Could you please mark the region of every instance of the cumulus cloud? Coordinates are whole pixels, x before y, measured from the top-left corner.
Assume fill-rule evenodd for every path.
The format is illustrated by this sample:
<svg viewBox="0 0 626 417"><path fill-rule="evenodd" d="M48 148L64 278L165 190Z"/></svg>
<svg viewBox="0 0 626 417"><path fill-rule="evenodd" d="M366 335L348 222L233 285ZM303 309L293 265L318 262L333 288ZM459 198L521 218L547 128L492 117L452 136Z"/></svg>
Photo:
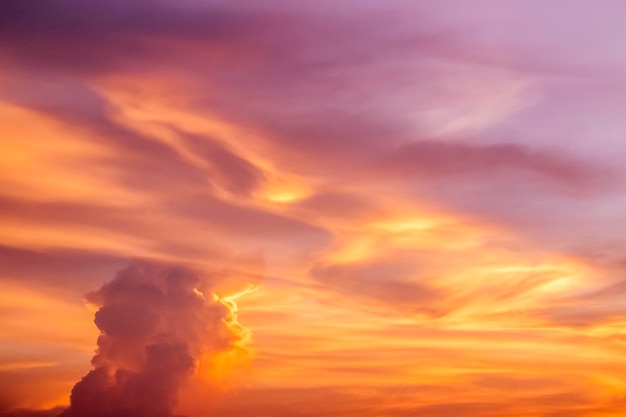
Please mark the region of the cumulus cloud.
<svg viewBox="0 0 626 417"><path fill-rule="evenodd" d="M212 280L203 278L195 272L184 268L143 263L138 263L121 270L113 280L88 296L88 300L99 308L95 315L95 322L101 333L98 339L98 350L92 361L94 368L75 385L71 394L71 406L61 413L60 417L173 417L179 389L185 381L194 371L201 356L212 355L233 349L239 349L248 336L247 330L238 324L233 304L212 294Z"/></svg>

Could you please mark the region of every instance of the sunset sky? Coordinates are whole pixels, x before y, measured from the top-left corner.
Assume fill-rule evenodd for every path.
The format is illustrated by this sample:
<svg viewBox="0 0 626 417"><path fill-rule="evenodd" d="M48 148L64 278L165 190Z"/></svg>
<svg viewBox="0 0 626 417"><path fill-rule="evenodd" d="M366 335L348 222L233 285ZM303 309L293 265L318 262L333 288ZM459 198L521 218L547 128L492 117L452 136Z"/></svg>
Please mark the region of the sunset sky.
<svg viewBox="0 0 626 417"><path fill-rule="evenodd" d="M135 417L613 417L626 415L626 4L616 0L0 0L0 416L124 417L121 406Z"/></svg>

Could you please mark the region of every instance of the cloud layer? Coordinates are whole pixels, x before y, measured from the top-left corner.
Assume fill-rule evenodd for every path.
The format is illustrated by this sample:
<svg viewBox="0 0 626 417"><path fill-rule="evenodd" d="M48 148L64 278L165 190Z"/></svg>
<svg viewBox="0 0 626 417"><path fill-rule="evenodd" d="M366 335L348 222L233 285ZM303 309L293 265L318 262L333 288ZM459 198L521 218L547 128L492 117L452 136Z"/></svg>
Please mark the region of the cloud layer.
<svg viewBox="0 0 626 417"><path fill-rule="evenodd" d="M123 1L5 0L0 3L0 322L0 414L13 416L64 412L64 416L282 415L375 416L608 416L623 413L624 251L626 130L623 122L625 34L621 1L588 2L446 1L235 1ZM233 321L237 314L255 336L248 343L255 360L244 367L235 349L249 336ZM96 288L87 298L98 310L95 316L83 303L84 294ZM89 367L96 338L99 350Z"/></svg>

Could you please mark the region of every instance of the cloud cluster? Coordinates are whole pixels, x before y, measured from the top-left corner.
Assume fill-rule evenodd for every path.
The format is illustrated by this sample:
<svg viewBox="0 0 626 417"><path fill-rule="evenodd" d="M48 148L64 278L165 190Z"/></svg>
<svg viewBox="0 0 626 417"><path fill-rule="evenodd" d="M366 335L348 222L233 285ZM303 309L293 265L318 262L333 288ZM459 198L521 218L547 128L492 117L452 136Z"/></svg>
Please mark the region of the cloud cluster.
<svg viewBox="0 0 626 417"><path fill-rule="evenodd" d="M88 301L100 307L95 315L95 322L101 333L98 339L98 350L92 361L94 367L72 390L70 407L60 414L61 417L171 417L176 404L178 391L197 366L197 362L202 355L219 353L234 348L247 338L246 331L238 325L231 303L223 302L211 292L211 280L203 280L195 273L187 269L142 263L133 265L120 271L114 279L99 290L88 295Z"/></svg>

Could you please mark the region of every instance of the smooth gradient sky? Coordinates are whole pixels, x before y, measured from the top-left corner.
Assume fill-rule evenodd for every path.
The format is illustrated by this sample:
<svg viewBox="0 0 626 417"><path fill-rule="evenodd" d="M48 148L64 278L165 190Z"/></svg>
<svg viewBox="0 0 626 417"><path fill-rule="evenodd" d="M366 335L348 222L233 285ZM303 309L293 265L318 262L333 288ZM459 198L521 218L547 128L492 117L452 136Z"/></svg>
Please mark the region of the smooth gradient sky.
<svg viewBox="0 0 626 417"><path fill-rule="evenodd" d="M626 4L621 0L315 0L157 0L4 0L0 2L0 416L53 415L34 411L67 406L73 385L90 370L99 331L94 322L94 292L130 265L176 265L208 278L213 301L229 311L227 326L239 342L196 363L196 373L181 385L174 412L192 417L516 417L605 417L626 415Z"/></svg>

